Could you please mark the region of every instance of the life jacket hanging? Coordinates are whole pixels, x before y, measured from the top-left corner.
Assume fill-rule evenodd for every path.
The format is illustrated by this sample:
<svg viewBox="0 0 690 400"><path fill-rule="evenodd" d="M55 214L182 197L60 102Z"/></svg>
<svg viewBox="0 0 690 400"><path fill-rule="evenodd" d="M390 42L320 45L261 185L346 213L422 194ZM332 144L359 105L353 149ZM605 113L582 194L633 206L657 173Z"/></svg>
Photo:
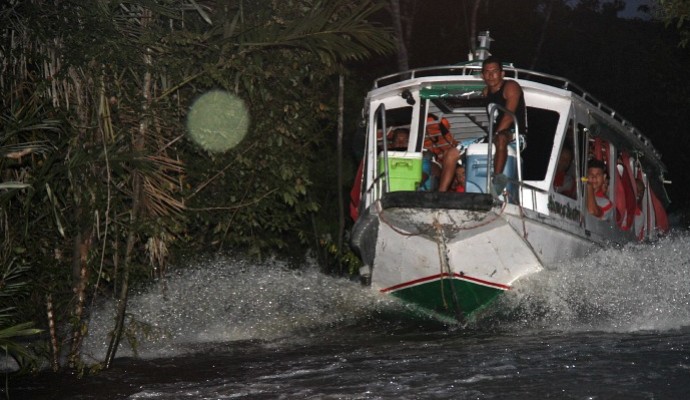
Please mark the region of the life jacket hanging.
<svg viewBox="0 0 690 400"><path fill-rule="evenodd" d="M432 152L436 155L439 155L445 152L448 148L457 146L457 142L450 131L450 123L444 116L440 119L436 116L432 114L427 115L426 132L424 143L424 148Z"/></svg>

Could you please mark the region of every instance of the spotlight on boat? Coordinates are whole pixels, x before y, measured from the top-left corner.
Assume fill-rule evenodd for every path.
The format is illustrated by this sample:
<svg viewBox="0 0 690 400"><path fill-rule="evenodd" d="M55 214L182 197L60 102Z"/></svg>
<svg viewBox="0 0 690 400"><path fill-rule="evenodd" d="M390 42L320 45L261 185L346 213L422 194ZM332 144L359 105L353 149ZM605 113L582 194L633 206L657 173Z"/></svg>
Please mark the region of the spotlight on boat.
<svg viewBox="0 0 690 400"><path fill-rule="evenodd" d="M406 100L409 105L414 105L416 102L411 93L409 90L405 90L401 93L401 97Z"/></svg>

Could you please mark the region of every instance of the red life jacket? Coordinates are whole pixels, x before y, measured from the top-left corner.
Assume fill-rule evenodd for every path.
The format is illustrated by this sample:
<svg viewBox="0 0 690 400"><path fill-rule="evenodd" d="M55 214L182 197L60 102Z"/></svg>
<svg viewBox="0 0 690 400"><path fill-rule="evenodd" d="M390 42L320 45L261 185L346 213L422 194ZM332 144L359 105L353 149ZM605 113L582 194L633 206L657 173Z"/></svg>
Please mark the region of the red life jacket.
<svg viewBox="0 0 690 400"><path fill-rule="evenodd" d="M353 221L357 221L359 214L359 210L363 172L364 160L362 160L359 165L352 188L350 192L350 215Z"/></svg>
<svg viewBox="0 0 690 400"><path fill-rule="evenodd" d="M431 151L436 155L439 155L443 153L449 148L457 146L457 142L450 131L450 122L445 118L441 118L440 122L438 122L438 118L430 114L427 119L426 133L424 143L424 148Z"/></svg>
<svg viewBox="0 0 690 400"><path fill-rule="evenodd" d="M621 174L617 165L615 178L616 192L617 223L622 230L629 230L633 225L637 206L636 191L636 185L631 168L629 156L627 152L623 151L620 156L623 170Z"/></svg>

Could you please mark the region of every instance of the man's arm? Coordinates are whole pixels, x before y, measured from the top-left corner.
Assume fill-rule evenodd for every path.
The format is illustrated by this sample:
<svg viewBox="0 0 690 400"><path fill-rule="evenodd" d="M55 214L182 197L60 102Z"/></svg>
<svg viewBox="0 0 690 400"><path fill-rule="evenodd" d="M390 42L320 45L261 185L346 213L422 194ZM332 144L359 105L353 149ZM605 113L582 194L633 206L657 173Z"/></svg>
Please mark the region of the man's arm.
<svg viewBox="0 0 690 400"><path fill-rule="evenodd" d="M588 183L587 186L587 207L589 212L593 215L600 219L605 219L607 215L613 208L613 203L606 197L607 202L604 206L600 206L597 202L596 198L596 194L592 185Z"/></svg>
<svg viewBox="0 0 690 400"><path fill-rule="evenodd" d="M601 208L597 204L595 195L593 187L591 183L587 183L587 206L589 213L599 218L603 215Z"/></svg>

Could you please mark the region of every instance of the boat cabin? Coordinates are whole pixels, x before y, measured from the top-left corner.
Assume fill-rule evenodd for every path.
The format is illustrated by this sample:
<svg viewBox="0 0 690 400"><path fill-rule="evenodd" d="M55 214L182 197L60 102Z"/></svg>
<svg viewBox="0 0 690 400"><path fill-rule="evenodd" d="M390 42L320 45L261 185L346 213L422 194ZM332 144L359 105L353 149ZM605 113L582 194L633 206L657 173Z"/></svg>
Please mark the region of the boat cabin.
<svg viewBox="0 0 690 400"><path fill-rule="evenodd" d="M495 147L489 141L497 105L487 103L481 92L485 85L481 76L481 60L456 65L417 69L379 78L368 95L363 113L366 120L367 132L362 172L359 210L363 211L391 192L416 192L417 207L434 208L439 204L421 193L435 191L432 168L435 161L428 149L428 124L443 125L443 129L457 141L466 175L465 193L447 193L442 207L454 207L448 196L461 196L473 193L494 194L495 201L515 205L563 229L604 236L614 241L626 242L632 235L641 240L655 236L659 230L669 229L664 209L669 201L663 186L665 168L658 153L638 130L611 109L568 80L515 67L504 63L505 80L516 80L522 87L527 107L527 132L519 132L509 149L508 162L503 173L510 179L504 190L492 193L492 159ZM588 213L586 203L587 162L591 159L601 160L606 164L608 179L605 194L616 208L607 219L602 220ZM409 131L409 142L402 148L392 144L394 133L400 130Z"/></svg>

